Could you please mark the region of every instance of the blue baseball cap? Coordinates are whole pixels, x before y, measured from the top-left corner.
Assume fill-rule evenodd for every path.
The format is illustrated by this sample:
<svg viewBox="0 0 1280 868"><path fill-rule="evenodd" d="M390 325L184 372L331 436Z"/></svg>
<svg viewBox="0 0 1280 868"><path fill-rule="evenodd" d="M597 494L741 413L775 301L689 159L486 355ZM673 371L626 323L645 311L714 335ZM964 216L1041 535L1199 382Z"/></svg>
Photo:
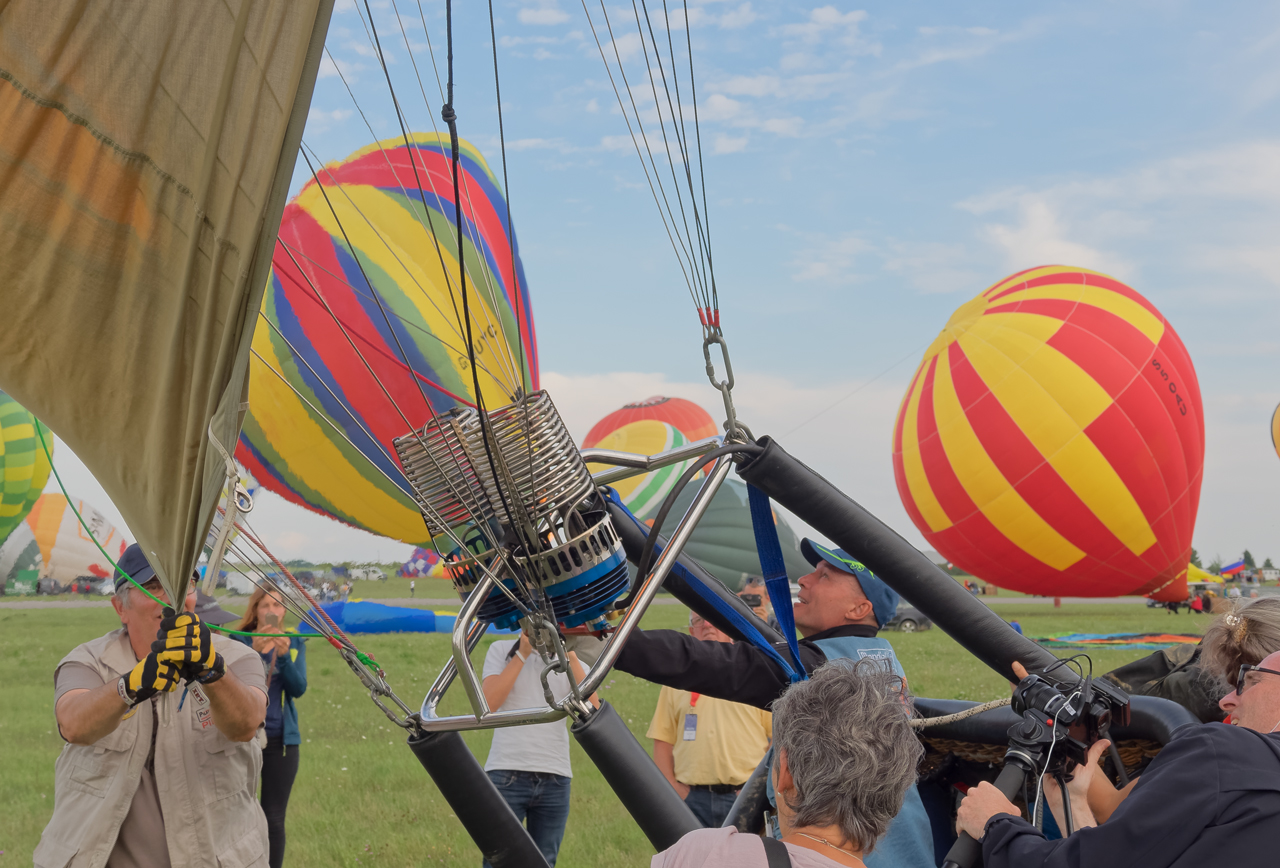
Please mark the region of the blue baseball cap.
<svg viewBox="0 0 1280 868"><path fill-rule="evenodd" d="M128 546L116 563L118 568L114 574L114 587L117 592L132 579L139 585L144 585L157 575L137 542ZM194 571L192 581L198 581L199 573Z"/></svg>
<svg viewBox="0 0 1280 868"><path fill-rule="evenodd" d="M117 561L117 570L114 577L115 590L119 591L131 578L141 586L155 577L155 571L148 561L139 544L135 543L127 547L125 551Z"/></svg>
<svg viewBox="0 0 1280 868"><path fill-rule="evenodd" d="M895 617L900 598L899 594L872 573L868 568L841 549L829 549L806 538L801 541L800 552L815 568L822 560L840 571L853 575L857 580L864 594L871 603L878 627L882 627Z"/></svg>

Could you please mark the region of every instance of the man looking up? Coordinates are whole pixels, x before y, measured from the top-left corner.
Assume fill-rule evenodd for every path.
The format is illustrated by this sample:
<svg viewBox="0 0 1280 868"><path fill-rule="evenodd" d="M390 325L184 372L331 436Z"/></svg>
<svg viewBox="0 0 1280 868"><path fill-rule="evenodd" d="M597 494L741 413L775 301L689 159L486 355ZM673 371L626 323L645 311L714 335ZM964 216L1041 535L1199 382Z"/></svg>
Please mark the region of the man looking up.
<svg viewBox="0 0 1280 868"><path fill-rule="evenodd" d="M858 561L840 549L830 549L805 538L799 549L815 570L798 579L799 595L793 608L797 630L804 638L799 644L800 659L809 673L832 659L877 659L898 676L906 678L889 642L877 637L878 630L895 616L899 596ZM676 630L634 632L620 653L614 668L657 684L768 709L791 683L784 669L767 652L745 642L725 643L701 642ZM913 786L884 839L866 859L869 868L931 868L935 865L930 824L918 794ZM783 659L790 659L785 641L776 646Z"/></svg>
<svg viewBox="0 0 1280 868"><path fill-rule="evenodd" d="M211 633L194 612L197 595L193 581L181 615L168 608L168 597L138 544L130 546L119 559L113 603L122 627L72 650L55 670L55 718L65 745L55 765L54 813L34 853L34 866L106 866L110 868L166 868L170 866L267 865L267 824L255 796L262 755L254 736L265 717L267 694L263 665L252 649ZM161 601L157 602L129 583L126 574Z"/></svg>
<svg viewBox="0 0 1280 868"><path fill-rule="evenodd" d="M704 826L713 828L721 826L733 805L737 792L750 776L769 748L772 731L772 713L758 708L663 686L647 735L653 740L654 762ZM689 635L706 642L732 643L731 638L691 611Z"/></svg>

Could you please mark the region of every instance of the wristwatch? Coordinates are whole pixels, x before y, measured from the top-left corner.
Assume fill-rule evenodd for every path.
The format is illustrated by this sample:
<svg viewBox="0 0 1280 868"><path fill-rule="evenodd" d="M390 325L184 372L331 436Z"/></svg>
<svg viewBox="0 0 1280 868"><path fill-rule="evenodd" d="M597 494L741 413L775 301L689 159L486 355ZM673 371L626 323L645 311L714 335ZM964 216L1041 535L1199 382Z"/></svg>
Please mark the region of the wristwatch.
<svg viewBox="0 0 1280 868"><path fill-rule="evenodd" d="M117 690L120 697L130 709L134 708L140 701L130 697L127 685L127 675L122 675L117 682Z"/></svg>

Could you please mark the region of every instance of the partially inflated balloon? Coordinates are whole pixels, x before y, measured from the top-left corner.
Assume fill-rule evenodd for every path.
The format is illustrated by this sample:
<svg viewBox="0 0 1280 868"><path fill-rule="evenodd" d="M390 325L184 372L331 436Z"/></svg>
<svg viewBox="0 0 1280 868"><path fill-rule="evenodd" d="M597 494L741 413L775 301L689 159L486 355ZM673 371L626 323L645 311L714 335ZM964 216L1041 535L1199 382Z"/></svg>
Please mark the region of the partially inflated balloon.
<svg viewBox="0 0 1280 868"><path fill-rule="evenodd" d="M409 560L402 564L396 574L402 577L411 578L425 577L438 578L444 578L444 563L438 552L430 548L416 547Z"/></svg>
<svg viewBox="0 0 1280 868"><path fill-rule="evenodd" d="M933 547L955 565L1002 587L1037 594L1099 596L1149 594L1161 599L1186 599L1185 582L1202 476L1204 433L1200 391L1189 355L1170 324L1149 301L1125 284L1095 272L1057 266L1028 270L1001 281L958 309L926 354L903 401L894 434L894 469L900 496L913 521Z"/></svg>
<svg viewBox="0 0 1280 868"><path fill-rule="evenodd" d="M539 389L536 339L527 289L501 188L478 150L463 142L460 177L469 320L463 316L448 141L419 133L410 147L395 139L377 143L320 170L285 209L260 320L254 336L249 409L236 455L262 486L315 511L384 536L425 545L429 538L392 449L392 440L422 426L432 414L477 401L468 353L468 332L474 350L480 391L488 409L509 404L517 393Z"/></svg>
<svg viewBox="0 0 1280 868"><path fill-rule="evenodd" d="M597 448L648 455L658 453L716 434L714 421L701 407L687 400L657 396L626 406L608 415L592 428L583 443L583 448ZM644 520L652 519L679 478L692 463L692 459L618 482L614 486L626 506L638 517ZM594 473L605 468L601 465L588 465Z"/></svg>
<svg viewBox="0 0 1280 868"><path fill-rule="evenodd" d="M649 473L622 480L614 485L625 505L640 519L650 519L656 512L679 478L693 461L689 460L669 465ZM598 448L648 455L654 454L688 443L688 439L671 424L649 419L629 423L612 432L593 445ZM589 468L593 473L605 469L603 465L591 464Z"/></svg>
<svg viewBox="0 0 1280 868"><path fill-rule="evenodd" d="M2 481L0 489L0 544L22 522L40 496L48 479L51 469L48 457L37 433L37 428L40 424L30 412L0 390L0 470ZM41 427L50 456L53 448L53 438L46 428Z"/></svg>
<svg viewBox="0 0 1280 868"><path fill-rule="evenodd" d="M115 560L121 556L128 544L122 533L107 521L99 511L81 500L75 500L75 512L70 508L66 497L60 494L44 494L38 500L26 519L26 524L30 527L41 556L40 576L51 578L61 583L68 583L79 577L106 578L112 574L112 565L99 549L99 545ZM87 531L76 516L77 510L92 534Z"/></svg>
<svg viewBox="0 0 1280 868"><path fill-rule="evenodd" d="M596 447L605 436L627 424L643 420L655 420L669 424L679 431L691 442L718 434L717 426L712 418L702 407L686 399L655 396L644 400L626 405L622 408L607 415L592 427L583 442L584 448Z"/></svg>

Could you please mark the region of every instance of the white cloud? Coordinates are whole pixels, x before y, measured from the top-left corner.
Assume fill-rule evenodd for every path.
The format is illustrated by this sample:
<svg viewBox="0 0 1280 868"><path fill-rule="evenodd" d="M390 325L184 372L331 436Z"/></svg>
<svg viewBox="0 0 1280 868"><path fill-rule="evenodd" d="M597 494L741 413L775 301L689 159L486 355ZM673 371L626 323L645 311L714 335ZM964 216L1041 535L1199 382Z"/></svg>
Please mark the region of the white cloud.
<svg viewBox="0 0 1280 868"><path fill-rule="evenodd" d="M713 93L706 100L700 111L700 118L710 121L726 121L741 117L743 109L743 103L718 93Z"/></svg>
<svg viewBox="0 0 1280 868"><path fill-rule="evenodd" d="M835 285L850 283L858 279L854 269L862 254L870 252L874 247L856 233L846 233L835 237L815 236L813 241L799 249L791 264L796 270L792 279L796 281L818 281Z"/></svg>
<svg viewBox="0 0 1280 868"><path fill-rule="evenodd" d="M718 21L719 26L724 29L738 29L746 27L753 23L758 17L754 11L750 2L746 2L735 9L723 14Z"/></svg>
<svg viewBox="0 0 1280 868"><path fill-rule="evenodd" d="M597 99L593 98L588 101L585 107L585 110L590 113L597 113L599 110L599 105Z"/></svg>
<svg viewBox="0 0 1280 868"><path fill-rule="evenodd" d="M519 10L518 18L521 23L528 25L543 26L567 23L570 19L569 14L552 5L539 8L526 8Z"/></svg>
<svg viewBox="0 0 1280 868"><path fill-rule="evenodd" d="M758 74L751 76L738 75L712 85L717 92L738 96L761 97L768 96L781 96L785 91L778 76L770 74Z"/></svg>
<svg viewBox="0 0 1280 868"><path fill-rule="evenodd" d="M318 70L318 78L322 79L341 75L349 83L359 80L357 73L367 68L364 64L357 62L332 57L327 51L322 57Z"/></svg>
<svg viewBox="0 0 1280 868"><path fill-rule="evenodd" d="M1006 269L1013 271L1036 266L1053 264L1078 266L1111 274L1122 279L1131 279L1136 269L1129 263L1115 255L1070 239L1070 232L1051 203L1044 198L1029 194L1020 201L1018 207L1018 222L1014 224L987 224L982 229L982 234L1005 252Z"/></svg>
<svg viewBox="0 0 1280 868"><path fill-rule="evenodd" d="M868 53L876 53L880 47L873 43L866 43L861 38L859 30L861 22L868 18L865 10L842 12L833 6L823 6L811 10L805 22L784 25L780 30L784 35L810 44L818 43L831 36L847 47L857 47Z"/></svg>
<svg viewBox="0 0 1280 868"><path fill-rule="evenodd" d="M737 153L745 150L749 142L748 137L733 137L722 134L717 134L714 141L713 154L722 154Z"/></svg>
<svg viewBox="0 0 1280 868"><path fill-rule="evenodd" d="M1115 251L1123 244L1158 243L1162 251L1157 258L1204 271L1261 277L1271 285L1280 284L1280 261L1274 240L1280 232L1280 141L1254 141L1164 159L1117 174L1067 180L1035 190L1016 187L966 199L957 206L981 217L1008 216L983 225L981 235L1005 252L1007 265L1016 268L1056 261L1102 270L1123 278L1136 275L1137 265Z"/></svg>

